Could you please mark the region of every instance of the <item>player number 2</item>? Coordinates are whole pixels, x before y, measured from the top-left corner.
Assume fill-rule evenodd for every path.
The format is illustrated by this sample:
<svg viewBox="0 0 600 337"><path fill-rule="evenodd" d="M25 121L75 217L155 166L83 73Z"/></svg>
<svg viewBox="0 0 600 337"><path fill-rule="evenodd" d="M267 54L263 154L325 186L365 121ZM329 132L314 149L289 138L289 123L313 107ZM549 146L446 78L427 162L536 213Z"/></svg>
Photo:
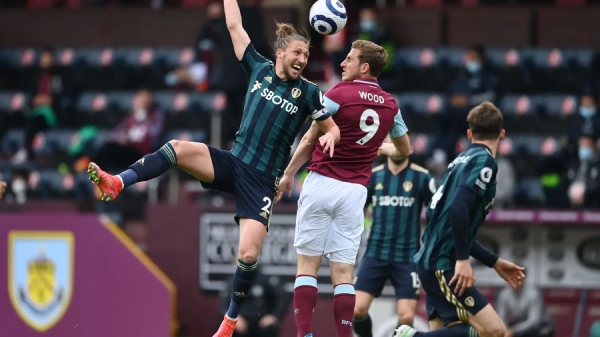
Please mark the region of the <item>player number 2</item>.
<svg viewBox="0 0 600 337"><path fill-rule="evenodd" d="M266 202L266 205L260 209L264 211L268 214L270 214L270 207L272 203L271 199L269 197L265 197L264 196L263 201Z"/></svg>
<svg viewBox="0 0 600 337"><path fill-rule="evenodd" d="M421 287L420 279L419 278L417 273L415 272L411 272L412 284L413 288L417 289Z"/></svg>
<svg viewBox="0 0 600 337"><path fill-rule="evenodd" d="M443 191L444 185L441 185L432 197L431 201L430 206L431 209L435 209L436 206L439 201L442 197L443 195Z"/></svg>
<svg viewBox="0 0 600 337"><path fill-rule="evenodd" d="M370 109L366 109L362 114L360 120L360 126L361 130L367 133L364 137L355 142L360 145L362 145L369 141L376 133L378 129L380 124L380 120L378 115L375 110ZM367 120L370 116L373 120L372 124L367 124Z"/></svg>

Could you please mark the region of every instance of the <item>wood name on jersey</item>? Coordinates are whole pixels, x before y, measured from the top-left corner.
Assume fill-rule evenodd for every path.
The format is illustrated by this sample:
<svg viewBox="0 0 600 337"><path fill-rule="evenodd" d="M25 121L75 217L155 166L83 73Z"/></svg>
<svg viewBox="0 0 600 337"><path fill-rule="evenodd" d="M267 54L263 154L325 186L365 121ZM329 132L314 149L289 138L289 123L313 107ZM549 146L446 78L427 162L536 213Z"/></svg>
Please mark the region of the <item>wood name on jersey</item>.
<svg viewBox="0 0 600 337"><path fill-rule="evenodd" d="M385 100L383 96L374 94L368 92L358 91L360 98L363 99L373 102L382 104L385 103Z"/></svg>

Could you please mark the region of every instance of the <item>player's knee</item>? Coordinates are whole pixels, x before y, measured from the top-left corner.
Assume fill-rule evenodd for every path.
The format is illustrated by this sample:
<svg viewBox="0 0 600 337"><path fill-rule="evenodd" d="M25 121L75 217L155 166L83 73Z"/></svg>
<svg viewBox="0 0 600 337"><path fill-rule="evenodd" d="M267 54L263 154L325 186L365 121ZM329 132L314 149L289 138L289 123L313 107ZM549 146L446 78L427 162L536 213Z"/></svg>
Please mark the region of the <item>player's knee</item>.
<svg viewBox="0 0 600 337"><path fill-rule="evenodd" d="M240 251L238 255L238 259L243 261L243 262L251 264L252 263L256 262L258 258L258 252L248 251Z"/></svg>
<svg viewBox="0 0 600 337"><path fill-rule="evenodd" d="M175 151L176 154L180 154L182 152L183 144L184 142L179 140L173 139L175 140L170 140L168 143L172 146Z"/></svg>
<svg viewBox="0 0 600 337"><path fill-rule="evenodd" d="M413 312L399 312L398 315L398 322L402 325L411 325L413 324L414 314Z"/></svg>
<svg viewBox="0 0 600 337"><path fill-rule="evenodd" d="M368 311L369 307L366 305L360 303L356 303L354 310L354 318L362 318L368 315Z"/></svg>
<svg viewBox="0 0 600 337"><path fill-rule="evenodd" d="M480 337L504 337L506 330L505 332L505 327L501 324L492 324L490 323L480 329L479 334Z"/></svg>

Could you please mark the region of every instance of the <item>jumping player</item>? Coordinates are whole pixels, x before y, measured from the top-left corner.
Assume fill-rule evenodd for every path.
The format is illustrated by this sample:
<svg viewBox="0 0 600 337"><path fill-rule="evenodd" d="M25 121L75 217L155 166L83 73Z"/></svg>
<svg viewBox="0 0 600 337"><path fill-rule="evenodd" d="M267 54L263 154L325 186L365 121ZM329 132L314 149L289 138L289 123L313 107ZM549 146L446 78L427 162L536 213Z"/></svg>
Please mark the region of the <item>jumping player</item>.
<svg viewBox="0 0 600 337"><path fill-rule="evenodd" d="M410 146L405 125L397 105L392 96L379 87L377 79L386 63L387 54L382 47L372 42L360 40L353 43L351 51L341 65L343 82L339 83L326 93L325 98L327 109L333 115L342 135L333 157L327 155L320 144L314 145L320 133L314 123L302 140L283 175L280 185L280 196L293 188L293 176L311 156L310 172L304 183L300 197L297 215L295 240L298 262L294 294L294 314L299 337L312 336L312 318L318 295L316 276L324 253L330 258L332 282L334 286L334 309L337 337L351 337L355 295L352 283L353 270L364 225L363 209L367 195L366 186L371 176L372 164L378 153L378 149L388 134L398 150L394 152L394 157L405 157L409 155Z"/></svg>
<svg viewBox="0 0 600 337"><path fill-rule="evenodd" d="M277 37L274 46L277 58L275 65L257 53L242 25L239 7L235 0L224 0L226 21L233 43L235 54L248 74L250 82L246 95L242 120L232 151L224 151L199 143L172 140L157 151L144 157L117 176L109 175L92 162L89 167L90 177L99 187L105 201L113 201L124 187L159 176L174 166L181 168L199 180L205 188L236 194L236 221L240 227L240 235L237 270L233 280L232 297L229 309L215 337L232 337L239 311L256 275L257 258L269 226L272 208L279 178L291 151L291 146L308 115L313 119L324 134L319 140L328 155L333 155L334 145L339 139L339 129L324 107L323 95L317 86L300 76L309 58L309 39L289 24L278 24Z"/></svg>
<svg viewBox="0 0 600 337"><path fill-rule="evenodd" d="M356 291L356 304L354 310L354 330L359 337L372 337L372 322L368 312L373 299L380 296L383 288L388 279L392 282L397 300L398 325L412 325L420 293L420 284L413 258L420 248L421 216L423 205L428 203L436 189L435 180L424 167L409 162L409 158L397 159L387 157L387 163L374 167L368 187L367 206L372 204L372 223L366 251L362 259L354 286Z"/></svg>
<svg viewBox="0 0 600 337"><path fill-rule="evenodd" d="M467 119L469 126L467 135L472 144L468 149L460 154L448 167L441 184L433 196L427 211L428 222L423 237L423 246L415 256L419 277L426 294L426 304L429 317L430 332L419 332L405 324L396 330L395 337L462 337L466 336L503 337L505 333L505 327L497 313L473 285L475 277L468 257L472 256L497 272L513 288L518 288L524 280L523 268L513 263L499 258L481 246L474 238L492 207L495 195L497 167L495 157L498 145L505 135L502 113L491 102L485 102L470 110Z"/></svg>

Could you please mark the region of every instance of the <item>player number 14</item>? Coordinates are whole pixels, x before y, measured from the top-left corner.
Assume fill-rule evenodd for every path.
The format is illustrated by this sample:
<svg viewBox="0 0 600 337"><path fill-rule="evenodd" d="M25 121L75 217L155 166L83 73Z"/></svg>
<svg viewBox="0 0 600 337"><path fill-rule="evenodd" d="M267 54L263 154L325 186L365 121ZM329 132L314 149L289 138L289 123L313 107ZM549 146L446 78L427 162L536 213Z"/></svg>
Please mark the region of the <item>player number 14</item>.
<svg viewBox="0 0 600 337"><path fill-rule="evenodd" d="M378 114L372 109L366 109L362 114L360 120L360 126L361 130L367 133L367 134L356 142L358 145L363 145L371 139L376 133L378 129L380 124L380 120ZM367 120L370 116L373 120L372 124L367 124Z"/></svg>

